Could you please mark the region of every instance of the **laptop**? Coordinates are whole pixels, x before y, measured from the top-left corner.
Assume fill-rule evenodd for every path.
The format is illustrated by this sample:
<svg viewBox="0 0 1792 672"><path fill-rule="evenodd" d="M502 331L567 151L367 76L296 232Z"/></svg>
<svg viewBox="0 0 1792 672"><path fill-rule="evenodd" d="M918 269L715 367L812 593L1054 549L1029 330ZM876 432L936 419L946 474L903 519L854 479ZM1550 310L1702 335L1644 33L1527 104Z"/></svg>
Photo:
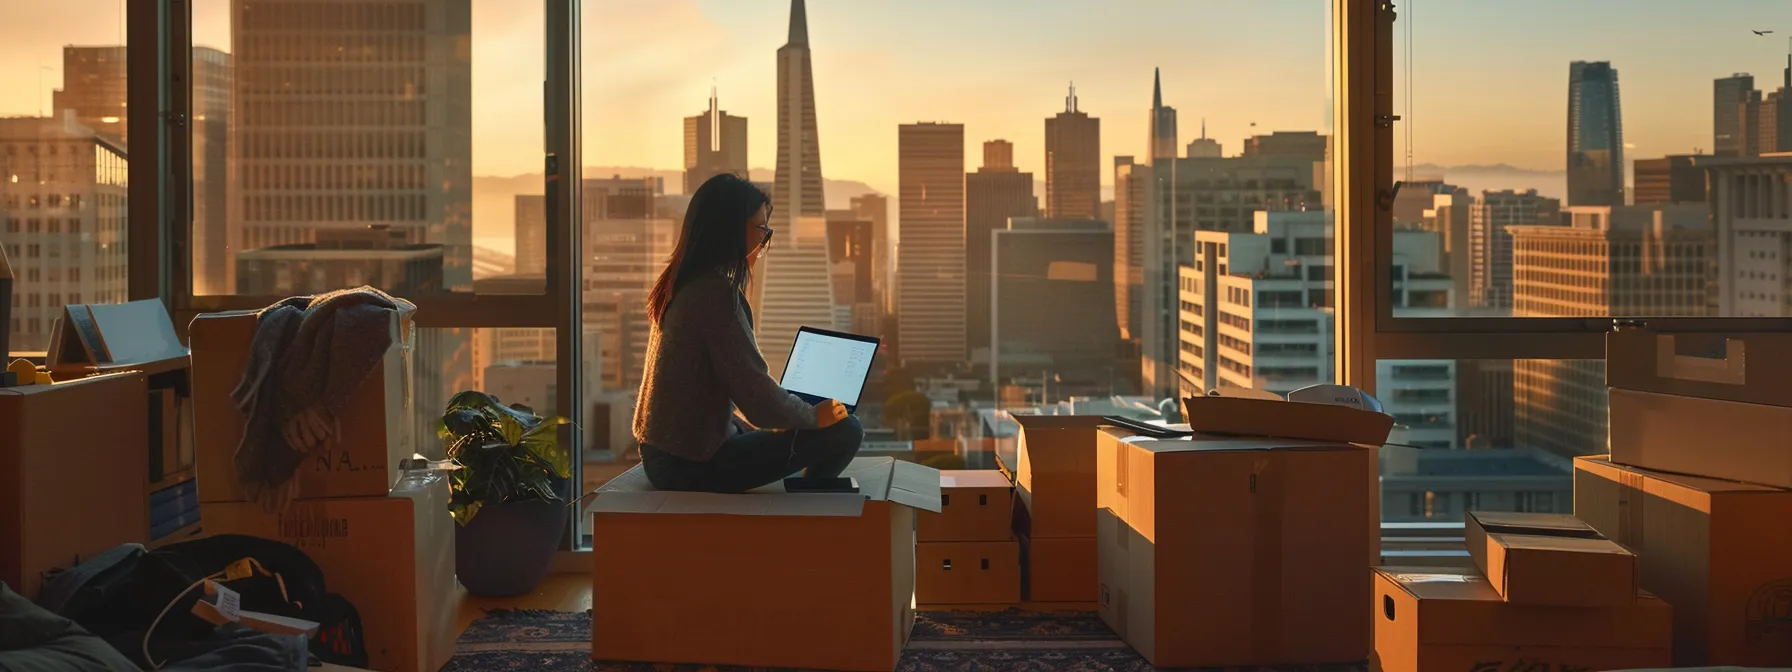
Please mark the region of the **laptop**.
<svg viewBox="0 0 1792 672"><path fill-rule="evenodd" d="M780 380L781 386L789 392L812 404L829 399L837 400L851 413L855 413L880 342L879 338L832 331L805 326L799 329Z"/></svg>

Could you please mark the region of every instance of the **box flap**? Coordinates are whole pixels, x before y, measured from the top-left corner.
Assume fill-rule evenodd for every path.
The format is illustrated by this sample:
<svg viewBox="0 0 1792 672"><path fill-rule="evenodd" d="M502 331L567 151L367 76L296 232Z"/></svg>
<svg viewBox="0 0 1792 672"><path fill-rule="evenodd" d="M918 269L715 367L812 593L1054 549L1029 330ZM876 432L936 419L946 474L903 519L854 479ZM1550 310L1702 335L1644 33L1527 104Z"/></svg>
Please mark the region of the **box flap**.
<svg viewBox="0 0 1792 672"><path fill-rule="evenodd" d="M941 470L940 475L940 486L942 490L951 489L971 489L975 488L996 489L1007 489L1013 486L999 470Z"/></svg>
<svg viewBox="0 0 1792 672"><path fill-rule="evenodd" d="M1644 329L1614 331L1607 334L1607 386L1620 389L1780 406L1792 406L1792 344L1792 334L1778 332L1662 333Z"/></svg>
<svg viewBox="0 0 1792 672"><path fill-rule="evenodd" d="M1364 450L1358 446L1343 442L1272 438L1241 438L1204 435L1174 439L1158 439L1135 435L1119 440L1135 445L1144 450L1156 453L1255 451L1272 450ZM1109 430L1118 433L1125 430Z"/></svg>
<svg viewBox="0 0 1792 672"><path fill-rule="evenodd" d="M1510 549L1571 552L1629 556L1632 554L1614 542L1605 539L1552 536L1541 536L1525 534L1507 534L1500 533L1491 535L1492 539Z"/></svg>
<svg viewBox="0 0 1792 672"><path fill-rule="evenodd" d="M942 512L940 471L928 467L907 462L893 461L887 497L889 501L910 507L935 513Z"/></svg>
<svg viewBox="0 0 1792 672"><path fill-rule="evenodd" d="M1609 462L1609 455L1592 455L1573 458L1585 469L1610 480L1621 480L1625 475L1646 476L1652 480L1688 490L1709 494L1720 493L1743 494L1784 494L1788 490L1755 484L1639 469Z"/></svg>
<svg viewBox="0 0 1792 672"><path fill-rule="evenodd" d="M1545 513L1526 513L1483 511L1472 511L1467 514L1477 520L1486 532L1502 534L1527 534L1594 539L1603 538L1591 526L1569 514Z"/></svg>
<svg viewBox="0 0 1792 672"><path fill-rule="evenodd" d="M1184 398L1182 404L1185 420L1194 432L1240 436L1268 436L1327 441L1339 441L1380 447L1385 442L1395 423L1391 415L1329 404L1232 397L1207 396Z"/></svg>
<svg viewBox="0 0 1792 672"><path fill-rule="evenodd" d="M1408 594L1421 599L1478 600L1500 602L1504 599L1494 590L1486 578L1477 573L1460 571L1442 567L1432 568L1408 568L1382 567L1374 570L1388 578Z"/></svg>
<svg viewBox="0 0 1792 672"><path fill-rule="evenodd" d="M715 494L711 493L654 491L613 491L600 493L590 510L599 513L636 513L789 516L834 516L855 517L861 515L865 499L862 495L845 493L809 493L797 495L782 493Z"/></svg>
<svg viewBox="0 0 1792 672"><path fill-rule="evenodd" d="M1093 429L1103 424L1105 416L1091 415L1030 415L1014 414L1010 416L1024 429Z"/></svg>

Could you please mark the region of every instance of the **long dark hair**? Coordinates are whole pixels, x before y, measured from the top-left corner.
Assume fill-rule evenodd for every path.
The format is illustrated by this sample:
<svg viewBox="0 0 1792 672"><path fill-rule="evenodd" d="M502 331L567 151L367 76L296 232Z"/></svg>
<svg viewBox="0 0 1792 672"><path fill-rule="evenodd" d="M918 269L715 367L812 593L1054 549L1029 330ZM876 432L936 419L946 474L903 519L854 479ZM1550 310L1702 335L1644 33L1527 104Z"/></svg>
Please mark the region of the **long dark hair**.
<svg viewBox="0 0 1792 672"><path fill-rule="evenodd" d="M730 279L736 292L748 283L751 265L747 257L748 239L746 223L763 207L770 209L770 196L741 176L724 173L710 178L695 191L689 204L674 251L647 297L647 312L653 323L658 324L679 288L707 273L721 273Z"/></svg>

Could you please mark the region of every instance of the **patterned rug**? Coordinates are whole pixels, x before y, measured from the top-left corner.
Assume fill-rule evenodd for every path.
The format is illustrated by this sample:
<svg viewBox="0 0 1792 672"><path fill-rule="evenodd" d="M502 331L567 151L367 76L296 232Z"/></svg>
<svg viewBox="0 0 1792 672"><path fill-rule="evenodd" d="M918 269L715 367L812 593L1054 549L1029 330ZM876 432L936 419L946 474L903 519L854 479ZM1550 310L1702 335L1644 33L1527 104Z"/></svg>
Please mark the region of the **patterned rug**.
<svg viewBox="0 0 1792 672"><path fill-rule="evenodd" d="M1091 613L1032 613L1012 610L996 612L919 612L909 644L898 664L898 672L1144 672L1154 669ZM479 672L511 670L540 672L746 672L748 668L634 663L611 663L590 660L590 616L585 613L517 610L492 612L472 624L459 639L456 654L443 672ZM1365 672L1365 664L1277 668L1234 668L1235 672Z"/></svg>

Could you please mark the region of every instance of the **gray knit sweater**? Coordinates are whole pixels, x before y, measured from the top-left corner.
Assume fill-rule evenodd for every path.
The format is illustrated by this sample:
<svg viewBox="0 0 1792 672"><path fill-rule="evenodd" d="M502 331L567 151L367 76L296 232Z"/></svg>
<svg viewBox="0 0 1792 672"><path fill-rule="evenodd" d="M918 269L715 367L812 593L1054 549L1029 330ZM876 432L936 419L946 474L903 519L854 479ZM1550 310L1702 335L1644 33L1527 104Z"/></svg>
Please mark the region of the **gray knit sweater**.
<svg viewBox="0 0 1792 672"><path fill-rule="evenodd" d="M746 429L734 417L736 407L753 427L773 429L809 429L817 427L813 406L783 389L770 373L753 335L753 317L746 301L725 276L718 274L694 279L678 290L659 323L651 329L644 372L633 421L635 439L672 455L695 461L708 461L726 439Z"/></svg>

